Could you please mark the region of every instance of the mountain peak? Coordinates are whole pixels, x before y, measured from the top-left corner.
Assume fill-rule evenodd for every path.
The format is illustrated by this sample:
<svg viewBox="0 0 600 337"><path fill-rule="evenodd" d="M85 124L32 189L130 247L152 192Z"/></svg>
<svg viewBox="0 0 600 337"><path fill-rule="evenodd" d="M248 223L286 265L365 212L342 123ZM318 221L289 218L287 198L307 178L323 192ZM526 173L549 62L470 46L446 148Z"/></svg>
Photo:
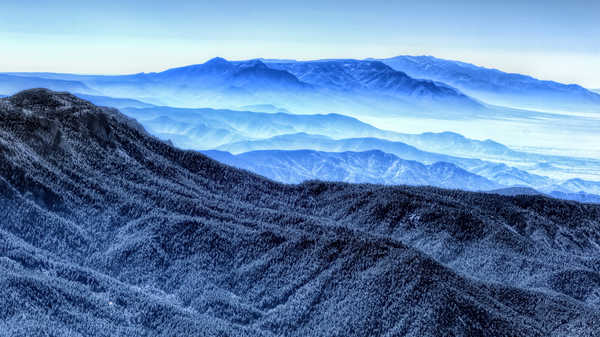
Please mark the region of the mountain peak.
<svg viewBox="0 0 600 337"><path fill-rule="evenodd" d="M57 92L47 89L37 88L23 91L4 99L7 102L13 107L31 111L63 110L77 106L88 108L94 107L92 104L69 93L65 92Z"/></svg>
<svg viewBox="0 0 600 337"><path fill-rule="evenodd" d="M30 142L32 147L44 151L54 150L58 149L67 135L71 134L75 138L85 139L88 146L91 139L95 139L104 145L111 145L113 141L114 128L120 123L136 130L141 133L146 134L144 128L138 123L122 114L118 110L104 107L99 107L87 101L65 92L57 92L46 89L30 89L5 98L0 99L0 117L8 117L2 122L20 124L23 120L27 121L28 127L19 134L24 137L26 142Z"/></svg>
<svg viewBox="0 0 600 337"><path fill-rule="evenodd" d="M210 65L225 64L229 64L229 61L221 57L215 57L209 60L204 63L206 65Z"/></svg>

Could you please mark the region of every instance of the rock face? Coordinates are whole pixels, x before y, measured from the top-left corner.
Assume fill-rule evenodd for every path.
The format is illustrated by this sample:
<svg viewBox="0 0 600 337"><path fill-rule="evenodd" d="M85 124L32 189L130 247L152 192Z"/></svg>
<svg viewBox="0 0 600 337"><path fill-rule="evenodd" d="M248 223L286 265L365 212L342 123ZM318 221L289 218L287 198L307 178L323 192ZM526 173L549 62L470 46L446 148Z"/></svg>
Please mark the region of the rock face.
<svg viewBox="0 0 600 337"><path fill-rule="evenodd" d="M551 199L543 196L505 196L426 188L313 182L287 186L218 163L196 152L178 150L152 137L116 111L98 108L71 95L33 89L0 101L0 335L11 336L397 336L595 336L600 333L600 207Z"/></svg>

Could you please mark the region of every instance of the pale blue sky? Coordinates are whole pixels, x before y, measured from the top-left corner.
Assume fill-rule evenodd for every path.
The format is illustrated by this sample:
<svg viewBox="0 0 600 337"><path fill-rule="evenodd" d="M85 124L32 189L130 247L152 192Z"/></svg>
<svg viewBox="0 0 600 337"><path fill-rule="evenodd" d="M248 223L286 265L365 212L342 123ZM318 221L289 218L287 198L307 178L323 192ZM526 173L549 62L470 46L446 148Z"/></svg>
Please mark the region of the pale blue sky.
<svg viewBox="0 0 600 337"><path fill-rule="evenodd" d="M53 0L24 1L0 0L0 71L44 71L90 73L126 73L158 71L175 66L199 63L216 56L232 59L246 59L259 57L305 59L387 57L403 54L421 55L426 54L470 62L507 71L527 73L542 78L600 88L600 1L377 1L165 1Z"/></svg>

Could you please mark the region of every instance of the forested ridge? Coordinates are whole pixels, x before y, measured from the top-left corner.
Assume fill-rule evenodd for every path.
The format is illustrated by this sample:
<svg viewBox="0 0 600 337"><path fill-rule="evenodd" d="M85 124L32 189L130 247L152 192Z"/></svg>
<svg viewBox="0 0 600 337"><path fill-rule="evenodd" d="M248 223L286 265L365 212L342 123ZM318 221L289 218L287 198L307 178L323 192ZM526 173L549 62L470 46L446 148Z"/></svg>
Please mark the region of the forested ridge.
<svg viewBox="0 0 600 337"><path fill-rule="evenodd" d="M514 197L425 187L362 185L312 181L297 185L283 185L251 173L225 166L199 153L179 150L147 134L140 125L113 109L100 108L71 95L36 88L0 100L0 336L496 336L595 336L600 334L600 205L584 204L534 195Z"/></svg>

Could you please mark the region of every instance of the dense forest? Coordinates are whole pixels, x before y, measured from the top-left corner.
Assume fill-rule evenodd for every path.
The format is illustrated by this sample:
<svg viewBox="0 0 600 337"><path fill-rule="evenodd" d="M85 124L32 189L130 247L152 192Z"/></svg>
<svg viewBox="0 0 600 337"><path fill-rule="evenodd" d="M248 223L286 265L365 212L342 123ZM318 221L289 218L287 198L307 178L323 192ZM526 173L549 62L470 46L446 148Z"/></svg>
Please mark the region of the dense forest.
<svg viewBox="0 0 600 337"><path fill-rule="evenodd" d="M101 108L71 95L36 88L0 100L0 336L494 336L600 336L600 205L585 204L535 195L506 196L424 187L331 183L311 181L296 185L280 184L257 175L221 164L197 152L180 150L147 134L140 125L113 109Z"/></svg>

